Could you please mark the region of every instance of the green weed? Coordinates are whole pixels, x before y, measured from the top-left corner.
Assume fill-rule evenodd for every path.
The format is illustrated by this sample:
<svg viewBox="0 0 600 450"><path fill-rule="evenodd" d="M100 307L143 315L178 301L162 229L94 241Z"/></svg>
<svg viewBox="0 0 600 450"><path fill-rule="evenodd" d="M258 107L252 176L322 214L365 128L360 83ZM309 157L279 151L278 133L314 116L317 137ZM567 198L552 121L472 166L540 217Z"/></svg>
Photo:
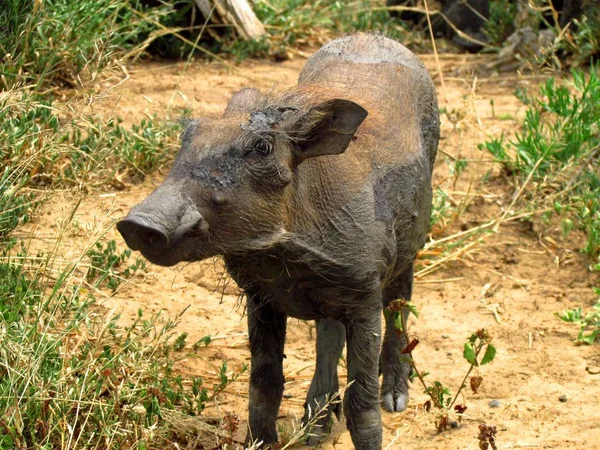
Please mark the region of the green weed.
<svg viewBox="0 0 600 450"><path fill-rule="evenodd" d="M5 144L0 147L0 158L4 163L5 170L0 176L0 203L3 207L0 216L0 235L5 235L19 223L27 220L28 214L36 205L31 194L23 190L29 186L44 187L51 186L72 187L86 185L99 188L112 185L120 188L124 181L135 181L156 170L172 157L176 148L176 137L180 127L177 123L168 121L160 122L156 119L146 119L128 129L122 126L119 120L104 121L94 118L82 116L68 120L62 118L65 113L52 102L26 92L13 90L0 95L0 140Z"/></svg>
<svg viewBox="0 0 600 450"><path fill-rule="evenodd" d="M583 251L596 260L600 255L600 199L597 194L600 188L600 175L597 162L600 155L600 80L597 67L592 66L588 74L579 69L573 70L571 83L567 86L559 86L552 77L541 87L539 97L531 97L525 92L518 92L517 96L527 107L521 132L517 133L514 140L506 142L503 136L483 143L480 148L491 153L507 174L512 176L519 189L523 191L523 200L534 207L551 205L555 211L573 222L574 226L584 231L588 239Z"/></svg>
<svg viewBox="0 0 600 450"><path fill-rule="evenodd" d="M94 282L94 286L98 287L104 283L114 292L122 281L130 278L140 271L145 270L146 265L143 260L136 258L135 262L123 268L131 255L131 251L128 248L119 254L117 253L115 240L107 241L106 248L101 241L96 242L95 247L88 251L87 255L90 259L90 266L87 272L86 278L88 282Z"/></svg>
<svg viewBox="0 0 600 450"><path fill-rule="evenodd" d="M466 405L457 404L458 398L463 390L467 388L467 379L473 394L477 392L484 379L479 375L469 377L474 369L492 362L496 355L496 349L492 343L492 339L487 330L481 329L470 335L463 347L463 355L469 366L461 384L457 389L456 394L452 395L451 390L438 380L429 382L426 378L430 373L421 371L418 367L412 355L419 343L418 339L409 337L407 326L403 311L407 311L418 318L417 308L410 302L401 299L391 302L388 308L383 311L386 316L393 315L394 323L397 334L402 336L407 344L401 353L404 360L412 366L411 380L418 379L429 398L424 405L427 412L433 407L437 413L436 425L437 431L441 432L451 427L450 414L457 414L460 422L462 414L468 409Z"/></svg>
<svg viewBox="0 0 600 450"><path fill-rule="evenodd" d="M74 268L70 267L61 272L58 284L50 285L43 276L37 276L35 285L17 291L9 301L21 303L20 317L13 315L13 321L6 322L0 333L0 344L3 349L0 359L0 411L3 417L2 448L57 448L69 441L72 448L129 448L162 421L164 409L177 409L187 414L200 414L208 397L200 379L192 379L192 390L184 388L181 377L174 373L170 342L176 322L164 320L157 316L146 318L141 314L128 326L117 325L120 317L108 314L89 297L84 295L82 287L70 285L67 281ZM10 262L11 270L23 271L16 262ZM0 271L4 283L7 273ZM23 275L18 283L23 284Z"/></svg>
<svg viewBox="0 0 600 450"><path fill-rule="evenodd" d="M591 345L600 340L600 298L591 310L585 313L581 307L569 310L566 310L561 313L555 313L559 318L566 322L572 323L580 327L576 340L577 343ZM600 296L600 288L595 289L596 294Z"/></svg>
<svg viewBox="0 0 600 450"><path fill-rule="evenodd" d="M557 33L557 35L562 36L555 45L557 52L563 52L569 56L569 63L575 66L586 64L600 56L600 33L597 32L600 28L600 5L592 0L584 2L584 13L582 17L574 20L570 31L566 33Z"/></svg>

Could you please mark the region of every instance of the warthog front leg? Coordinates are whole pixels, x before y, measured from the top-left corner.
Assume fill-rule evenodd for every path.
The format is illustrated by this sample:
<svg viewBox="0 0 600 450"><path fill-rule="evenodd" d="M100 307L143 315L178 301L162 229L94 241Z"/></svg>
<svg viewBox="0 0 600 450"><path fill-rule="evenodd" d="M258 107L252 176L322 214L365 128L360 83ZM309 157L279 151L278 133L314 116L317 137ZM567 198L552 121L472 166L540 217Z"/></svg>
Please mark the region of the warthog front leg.
<svg viewBox="0 0 600 450"><path fill-rule="evenodd" d="M308 393L305 404L305 412L302 423L305 425L312 421L312 425L309 430L308 445L312 446L316 445L326 438L329 433L332 411L340 420L341 410L339 399L335 399L339 389L337 365L345 344L346 329L341 322L331 319L321 319L316 321L317 334L316 353L316 369Z"/></svg>
<svg viewBox="0 0 600 450"><path fill-rule="evenodd" d="M381 340L381 308L372 308L372 311L364 310L360 312L360 319L352 319L346 324L347 336L348 383L352 383L346 391L344 399L344 412L353 443L356 450L380 450L382 443L382 434L379 395L378 368L379 353Z"/></svg>
<svg viewBox="0 0 600 450"><path fill-rule="evenodd" d="M261 299L259 295L248 293L247 305L251 356L251 367L249 401L249 427L246 444L262 441L264 445L277 443L276 420L280 405L284 388L284 379L282 366L286 327L286 315L282 312L272 303Z"/></svg>

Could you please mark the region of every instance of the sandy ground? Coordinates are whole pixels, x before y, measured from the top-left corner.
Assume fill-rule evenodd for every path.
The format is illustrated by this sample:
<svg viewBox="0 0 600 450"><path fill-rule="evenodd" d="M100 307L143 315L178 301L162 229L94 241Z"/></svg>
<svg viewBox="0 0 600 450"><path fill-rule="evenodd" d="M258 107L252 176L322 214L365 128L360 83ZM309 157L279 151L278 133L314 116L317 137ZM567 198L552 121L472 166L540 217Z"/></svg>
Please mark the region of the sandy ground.
<svg viewBox="0 0 600 450"><path fill-rule="evenodd" d="M600 449L600 375L591 373L600 365L600 347L578 347L573 344L576 328L557 319L553 313L577 306L589 307L595 299L591 287L600 283L587 269L589 262L576 250L581 244L576 233L564 242L555 227L538 228L519 220L503 224L480 245L417 281L413 298L421 317L410 321L410 333L421 341L414 354L419 368L455 390L468 370L461 348L469 334L482 326L488 329L498 350L496 361L476 371L485 379L477 395L465 390L466 412L460 427L440 434L434 429L435 414L423 411L424 394L420 385L413 383L409 408L403 413L383 413L385 447L392 449L476 449L479 422L496 425L498 448ZM469 56L448 56L441 59L445 83L444 90L433 56L422 57L434 76L442 105L449 113L442 116L442 137L435 179L458 204L465 201L469 206L445 234L451 234L497 217L509 204L513 193L493 170L487 183L482 182L483 175L492 168L488 155L476 148L487 136L518 131L517 117L524 111L513 95L517 87L537 86L541 77L482 75L478 68L482 60ZM202 375L209 386L223 360L233 372L249 362L246 322L236 286L226 280L219 263L180 265L170 269L154 266L106 298L106 305L123 311L125 318L133 316L140 307L174 316L188 307L177 330L187 332L190 344L207 335L214 337L210 346L193 352L189 344L178 370L185 376ZM124 117L126 123L137 122L147 114L176 116L185 107L197 114L222 111L230 94L247 85L269 90L293 85L305 60L299 58L280 63L248 61L233 70L217 64L146 64L129 67L130 77L91 106L96 114ZM166 173L166 168L139 186L85 197L75 216L78 225L69 232L61 249L65 259L76 258L92 237L92 231L104 230L158 185ZM284 439L298 422L314 366L314 331L313 324L289 318L284 367L287 382L279 419ZM242 420L233 439L242 440L245 433L248 381L248 373L244 373L204 411L207 417L222 417L229 412ZM59 221L72 207L73 201L58 194L31 225L42 242L51 242ZM321 448L341 450L353 448L344 421L337 423ZM469 166L455 186L449 176L450 157L468 158ZM124 245L113 227L105 236ZM342 384L346 381L344 360L339 367ZM218 443L207 436L205 446L213 449ZM499 400L499 408L489 407L490 400ZM558 401L565 394L567 402Z"/></svg>

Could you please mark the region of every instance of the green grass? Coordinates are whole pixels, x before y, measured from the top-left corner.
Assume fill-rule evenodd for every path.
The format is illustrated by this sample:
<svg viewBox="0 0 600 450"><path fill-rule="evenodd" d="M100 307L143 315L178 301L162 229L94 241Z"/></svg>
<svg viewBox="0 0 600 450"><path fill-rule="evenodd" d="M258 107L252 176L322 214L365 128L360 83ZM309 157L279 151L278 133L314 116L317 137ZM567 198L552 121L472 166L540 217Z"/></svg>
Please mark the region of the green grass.
<svg viewBox="0 0 600 450"><path fill-rule="evenodd" d="M115 240L109 240L105 246L102 242L96 242L95 247L89 250L86 255L90 258L90 266L86 275L87 282L93 282L95 287L105 285L114 292L118 287L122 281L133 277L137 272L145 270L146 266L145 262L138 258L131 264L127 264L132 252L128 248L119 253L117 250L117 245Z"/></svg>
<svg viewBox="0 0 600 450"><path fill-rule="evenodd" d="M504 137L487 141L480 148L490 152L523 193L522 200L536 208L552 207L564 220L572 221L573 225L583 231L587 238L583 251L596 261L600 258L600 175L598 168L598 158L600 154L600 79L597 66L592 66L588 74L579 69L573 70L571 82L567 86L558 85L551 77L540 88L540 93L536 98L520 91L517 95L527 108L522 129L513 140L507 142ZM568 223L562 229L568 231L570 227Z"/></svg>
<svg viewBox="0 0 600 450"><path fill-rule="evenodd" d="M124 128L119 119L104 121L90 116L80 115L70 119L63 118L70 114L51 100L47 100L23 91L12 90L0 97L0 140L5 143L0 149L0 158L11 170L1 178L0 187L6 193L10 185L14 196L27 185L41 187L50 185L66 187L86 184L96 187L118 184L124 181L138 181L161 166L172 157L177 145L176 137L180 127L174 120L145 119L128 129ZM21 199L20 204L26 203L25 199Z"/></svg>
<svg viewBox="0 0 600 450"><path fill-rule="evenodd" d="M502 137L485 142L480 148L491 153L515 186L516 192L521 193L519 205L534 210L545 211L542 218L547 220L550 213L560 217L562 234L566 238L575 227L585 234L585 244L581 250L591 259L590 269L594 271L600 271L600 104L600 79L598 66L592 65L588 74L578 68L572 71L571 81L566 85L558 85L554 78L550 78L542 85L538 96L533 96L521 91L516 94L526 107L525 117L521 131L510 142ZM562 320L575 323L581 327L576 341L591 344L599 339L598 304L587 314L578 308L558 314Z"/></svg>
<svg viewBox="0 0 600 450"><path fill-rule="evenodd" d="M155 29L154 22L174 11L168 3L159 3L157 7L145 7L141 0L87 0L74 2L66 0L47 0L40 2L29 0L5 0L0 15L0 54L5 55L0 61L0 89L7 89L24 84L34 86L38 91L57 84L69 87L82 86L85 82L95 79L99 73L113 63L118 53L136 46Z"/></svg>
<svg viewBox="0 0 600 450"><path fill-rule="evenodd" d="M118 252L115 241L97 240L90 243L73 262L67 262L61 251L63 237L71 225L78 206L76 198L84 192L99 191L141 181L145 176L163 166L175 153L180 124L167 120L147 119L129 129L116 120L105 121L85 115L85 110L64 109L51 99L21 88L0 93L0 160L5 165L0 177L0 373L0 450L79 448L102 449L161 448L171 439L166 413L173 410L182 415L199 415L208 401L232 380L225 371L215 386L203 386L201 378L182 379L174 370L179 357L174 352L176 318L172 320L142 313L129 325L104 309L98 300L116 290L121 282L143 269L141 260L132 261L128 250ZM56 240L44 254L30 250L30 245L38 239L35 233L26 233L18 227L30 220L58 187L69 191L74 198L73 211L61 220L54 236Z"/></svg>
<svg viewBox="0 0 600 450"><path fill-rule="evenodd" d="M177 409L186 414L196 415L202 411L209 397L199 378L191 379L192 389L184 388L182 380L173 370L176 359L172 354L172 343L176 322L163 319L157 316L145 317L141 311L130 325L120 325L118 315L112 315L98 305L82 284L72 283L76 267L71 265L61 271L56 282L45 276L50 258L38 259L36 263L21 254L19 260L4 256L0 265L0 275L7 291L1 296L0 309L3 319L3 330L0 334L0 410L3 420L0 430L0 449L63 448L68 441L71 448L134 448L145 441L161 441L157 438L144 439L150 429L162 423L164 409Z"/></svg>
<svg viewBox="0 0 600 450"><path fill-rule="evenodd" d="M574 66L587 65L591 60L600 58L600 33L597 32L600 28L600 5L594 0L584 1L584 14L581 18L574 20L575 31L567 34L558 40L556 51L563 52L568 55L568 62Z"/></svg>

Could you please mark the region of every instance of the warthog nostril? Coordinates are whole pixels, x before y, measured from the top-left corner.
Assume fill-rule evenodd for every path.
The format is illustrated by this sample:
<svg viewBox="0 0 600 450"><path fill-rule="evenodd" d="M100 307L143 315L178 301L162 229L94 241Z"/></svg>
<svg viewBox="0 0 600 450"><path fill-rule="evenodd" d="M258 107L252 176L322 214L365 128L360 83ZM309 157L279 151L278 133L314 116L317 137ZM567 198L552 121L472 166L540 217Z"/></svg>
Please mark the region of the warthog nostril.
<svg viewBox="0 0 600 450"><path fill-rule="evenodd" d="M149 231L146 236L146 240L149 244L153 244L159 241L160 238L159 237L155 232Z"/></svg>
<svg viewBox="0 0 600 450"><path fill-rule="evenodd" d="M129 247L133 250L138 250L150 253L158 253L165 250L169 245L169 238L166 233L153 224L148 223L143 217L133 216L117 222L117 228Z"/></svg>

